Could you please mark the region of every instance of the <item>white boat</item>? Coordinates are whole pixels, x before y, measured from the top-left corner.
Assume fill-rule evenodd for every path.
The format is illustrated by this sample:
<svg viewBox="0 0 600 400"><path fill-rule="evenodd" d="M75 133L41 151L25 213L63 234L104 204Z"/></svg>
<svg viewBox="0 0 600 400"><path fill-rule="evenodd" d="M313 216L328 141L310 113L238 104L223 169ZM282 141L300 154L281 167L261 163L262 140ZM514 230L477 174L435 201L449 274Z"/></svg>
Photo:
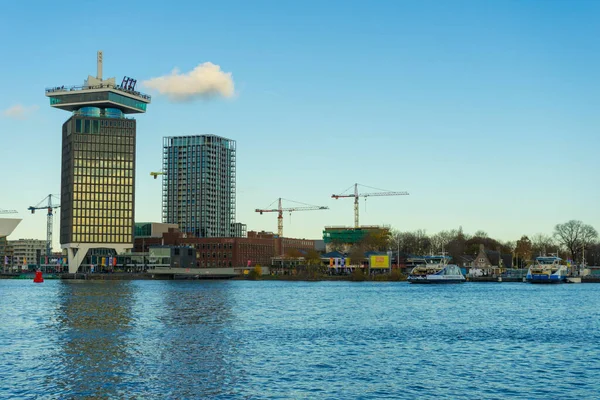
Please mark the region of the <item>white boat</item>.
<svg viewBox="0 0 600 400"><path fill-rule="evenodd" d="M526 277L526 281L532 283L565 283L569 273L567 265L561 265L562 259L554 255L552 256L541 256L536 258L534 264L529 267Z"/></svg>
<svg viewBox="0 0 600 400"><path fill-rule="evenodd" d="M439 256L427 256L422 258L422 262L412 269L407 279L410 283L418 283L427 284L434 283L438 284L445 283L462 283L466 280L461 270L457 265L449 264L450 258L449 256L441 255Z"/></svg>

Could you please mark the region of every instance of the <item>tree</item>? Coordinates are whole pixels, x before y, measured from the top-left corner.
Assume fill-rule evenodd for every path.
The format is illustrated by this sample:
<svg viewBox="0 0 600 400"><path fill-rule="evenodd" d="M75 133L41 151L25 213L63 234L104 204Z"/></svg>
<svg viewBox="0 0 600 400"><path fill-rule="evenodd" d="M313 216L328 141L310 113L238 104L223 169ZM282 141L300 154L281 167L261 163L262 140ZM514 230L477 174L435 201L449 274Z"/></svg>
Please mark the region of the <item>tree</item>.
<svg viewBox="0 0 600 400"><path fill-rule="evenodd" d="M359 244L368 251L384 251L388 249L390 244L391 238L391 233L387 230L380 230L378 231L370 232L364 237L362 239Z"/></svg>
<svg viewBox="0 0 600 400"><path fill-rule="evenodd" d="M299 250L295 248L290 248L292 249L287 249L285 252L285 257L288 258L298 258L303 256L303 255Z"/></svg>
<svg viewBox="0 0 600 400"><path fill-rule="evenodd" d="M600 244L598 243L594 243L592 244L587 246L585 250L585 257L587 265L600 265Z"/></svg>
<svg viewBox="0 0 600 400"><path fill-rule="evenodd" d="M248 275L249 279L259 279L262 275L262 268L258 263L249 273Z"/></svg>
<svg viewBox="0 0 600 400"><path fill-rule="evenodd" d="M532 244L530 239L524 234L516 243L515 250L515 261L518 266L525 265L521 262L519 260L526 262L531 259L532 253Z"/></svg>
<svg viewBox="0 0 600 400"><path fill-rule="evenodd" d="M322 264L321 257L320 253L315 250L309 250L306 255L305 258L307 265L320 265Z"/></svg>
<svg viewBox="0 0 600 400"><path fill-rule="evenodd" d="M449 231L441 231L434 235L430 237L431 246L434 253L442 253L442 251L446 251L449 243L458 236L458 231L454 230Z"/></svg>
<svg viewBox="0 0 600 400"><path fill-rule="evenodd" d="M409 254L418 255L423 255L428 253L431 248L431 242L429 238L426 234L425 230L418 230L413 232L400 232L397 237L400 242L400 247L401 251Z"/></svg>
<svg viewBox="0 0 600 400"><path fill-rule="evenodd" d="M357 266L363 266L364 254L366 252L365 248L361 243L357 243L350 249L349 256L351 264Z"/></svg>
<svg viewBox="0 0 600 400"><path fill-rule="evenodd" d="M575 220L571 220L562 224L557 224L555 227L554 235L558 241L568 249L575 262L580 252L585 246L589 246L592 242L598 238L598 232L590 225L586 225L581 221Z"/></svg>
<svg viewBox="0 0 600 400"><path fill-rule="evenodd" d="M486 232L482 230L477 230L473 236L479 238L487 238L489 237L487 233Z"/></svg>
<svg viewBox="0 0 600 400"><path fill-rule="evenodd" d="M553 237L542 233L537 233L531 237L532 247L532 252L534 256L543 256L550 253L558 253L558 246Z"/></svg>

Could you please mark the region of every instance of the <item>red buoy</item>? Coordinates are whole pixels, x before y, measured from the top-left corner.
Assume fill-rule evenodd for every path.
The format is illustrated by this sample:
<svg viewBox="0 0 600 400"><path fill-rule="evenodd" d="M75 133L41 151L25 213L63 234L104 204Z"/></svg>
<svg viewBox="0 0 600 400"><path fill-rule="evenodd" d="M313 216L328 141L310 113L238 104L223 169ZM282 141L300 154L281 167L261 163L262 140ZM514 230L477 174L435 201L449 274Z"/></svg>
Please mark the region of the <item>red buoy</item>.
<svg viewBox="0 0 600 400"><path fill-rule="evenodd" d="M42 272L38 270L38 271L35 272L35 276L33 282L36 283L40 283L44 282L44 280L42 276Z"/></svg>

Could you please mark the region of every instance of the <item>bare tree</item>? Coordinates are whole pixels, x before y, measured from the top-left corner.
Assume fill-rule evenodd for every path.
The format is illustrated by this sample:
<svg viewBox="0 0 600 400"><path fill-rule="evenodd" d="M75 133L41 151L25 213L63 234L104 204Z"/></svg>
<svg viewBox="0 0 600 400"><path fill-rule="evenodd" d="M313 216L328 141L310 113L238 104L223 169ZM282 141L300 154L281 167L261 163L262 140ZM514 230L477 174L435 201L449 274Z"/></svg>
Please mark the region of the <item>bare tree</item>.
<svg viewBox="0 0 600 400"><path fill-rule="evenodd" d="M427 253L430 248L430 239L426 234L425 230L418 230L413 232L399 232L394 240L399 240L401 252L402 251L409 254L418 255L422 255Z"/></svg>
<svg viewBox="0 0 600 400"><path fill-rule="evenodd" d="M594 240L598 238L598 232L590 225L586 225L581 221L575 220L571 220L563 224L557 224L555 227L554 235L558 241L566 247L570 253L572 258L575 260L579 252L583 247L591 244Z"/></svg>
<svg viewBox="0 0 600 400"><path fill-rule="evenodd" d="M447 250L447 245L454 239L458 236L458 231L454 230L449 231L441 231L434 235L430 237L431 246L434 253L440 253L443 251Z"/></svg>
<svg viewBox="0 0 600 400"><path fill-rule="evenodd" d="M541 233L537 233L531 237L531 241L533 254L538 255L545 255L548 253L554 252L558 253L558 246L556 242L552 236Z"/></svg>

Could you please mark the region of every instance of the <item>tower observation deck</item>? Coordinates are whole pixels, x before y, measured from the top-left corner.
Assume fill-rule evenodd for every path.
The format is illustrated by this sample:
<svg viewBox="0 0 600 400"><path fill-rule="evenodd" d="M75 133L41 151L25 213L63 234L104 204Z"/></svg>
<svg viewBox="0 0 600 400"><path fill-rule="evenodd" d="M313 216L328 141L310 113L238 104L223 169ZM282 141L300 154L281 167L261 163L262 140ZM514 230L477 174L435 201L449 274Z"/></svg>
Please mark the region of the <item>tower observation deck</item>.
<svg viewBox="0 0 600 400"><path fill-rule="evenodd" d="M88 76L82 86L61 86L46 88L45 93L50 100L51 107L73 112L77 114L94 117L124 118L124 114L145 113L147 104L151 103L151 96L141 93L135 89L136 80L124 76L121 84L117 84L114 78L102 79L102 52L98 52L97 77Z"/></svg>

